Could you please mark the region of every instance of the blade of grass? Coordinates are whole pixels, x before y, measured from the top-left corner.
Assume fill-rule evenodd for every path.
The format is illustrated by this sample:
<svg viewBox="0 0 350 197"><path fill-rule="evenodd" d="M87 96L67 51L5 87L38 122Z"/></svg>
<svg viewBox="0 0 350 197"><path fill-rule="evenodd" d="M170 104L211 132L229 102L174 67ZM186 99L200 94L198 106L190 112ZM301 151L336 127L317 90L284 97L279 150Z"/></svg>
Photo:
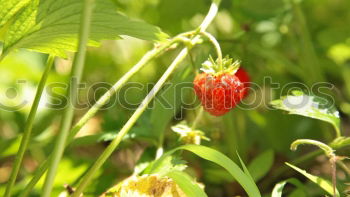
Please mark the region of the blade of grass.
<svg viewBox="0 0 350 197"><path fill-rule="evenodd" d="M254 182L254 180L248 169L239 155L238 152L236 153L238 158L240 162L244 172L251 181Z"/></svg>
<svg viewBox="0 0 350 197"><path fill-rule="evenodd" d="M74 113L74 105L76 102L78 92L77 87L81 80L82 73L83 71L87 45L90 29L91 18L94 6L94 0L84 0L84 7L82 13L81 24L80 28L79 37L78 51L75 58L74 57L71 79L75 78L77 80L71 84L67 92L68 105L64 112L62 122L61 129L58 136L53 152L53 156L49 162L49 168L44 184L43 191L41 197L50 197L54 181L57 171L58 165L62 157L64 150L67 137L71 126Z"/></svg>
<svg viewBox="0 0 350 197"><path fill-rule="evenodd" d="M73 193L72 197L79 197L85 188L90 182L93 176L96 172L104 163L113 152L117 148L120 143L122 139L129 131L141 115L146 109L148 105L158 92L178 65L185 59L189 52L189 48L184 48L175 59L169 67L155 85L151 91L142 102L133 114L120 131L117 136L109 145L83 177L75 192ZM198 31L202 32L206 30L209 25L216 15L218 10L218 4L221 2L218 0L213 2L208 13L203 22L200 26ZM200 36L196 35L191 41L194 46L200 39Z"/></svg>
<svg viewBox="0 0 350 197"><path fill-rule="evenodd" d="M275 185L272 192L271 197L282 197L282 192L284 188L284 186L288 183L292 184L299 188L305 192L306 191L303 185L299 180L294 178L291 178L280 182Z"/></svg>
<svg viewBox="0 0 350 197"><path fill-rule="evenodd" d="M255 183L247 171L242 170L238 165L223 154L216 150L211 148L199 145L185 145L173 149L169 151L157 160L152 163L145 169L144 174L150 174L154 173L154 170L161 165L163 159L170 155L171 155L177 151L186 150L191 152L202 158L217 164L219 165L229 172L232 176L244 189L250 197L260 197L261 195L259 190Z"/></svg>
<svg viewBox="0 0 350 197"><path fill-rule="evenodd" d="M26 151L31 137L32 129L37 110L40 102L41 96L43 92L47 79L53 64L54 58L53 56L49 56L46 65L45 69L39 83L33 103L29 114L26 122L23 134L18 152L16 155L14 163L8 183L5 192L4 197L8 197L11 196L11 191L16 179L22 163L24 155Z"/></svg>
<svg viewBox="0 0 350 197"><path fill-rule="evenodd" d="M328 181L317 176L307 173L306 171L299 168L293 165L286 162L285 164L292 168L303 175L311 181L318 185L321 188L328 193L333 196L333 195L339 197L340 195L337 189L333 190L333 184Z"/></svg>

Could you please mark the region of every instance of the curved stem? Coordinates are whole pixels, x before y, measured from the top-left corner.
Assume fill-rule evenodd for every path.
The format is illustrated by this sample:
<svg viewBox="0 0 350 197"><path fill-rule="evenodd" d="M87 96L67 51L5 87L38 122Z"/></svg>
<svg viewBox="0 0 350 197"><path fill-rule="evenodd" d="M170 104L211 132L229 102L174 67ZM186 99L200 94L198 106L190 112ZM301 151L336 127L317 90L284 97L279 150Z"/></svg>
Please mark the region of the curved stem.
<svg viewBox="0 0 350 197"><path fill-rule="evenodd" d="M189 35L194 33L192 32L185 32L187 33L180 34L167 42L164 42L162 45L155 47L150 51L145 54L138 63L137 63L125 74L101 97L98 100L83 116L74 126L71 130L67 139L65 146L67 146L73 141L74 137L89 120L100 110L119 89L135 74L139 71L152 60L156 57L160 55L170 47L175 44L185 40L181 37ZM50 156L46 161L41 164L35 173L34 176L21 193L20 197L24 197L28 196L30 192L35 185L40 179L45 172L48 166L47 161L51 159Z"/></svg>
<svg viewBox="0 0 350 197"><path fill-rule="evenodd" d="M201 32L200 33L200 34L206 37L211 42L215 49L217 54L219 67L221 72L222 70L223 72L224 67L223 69L222 59L223 59L221 48L220 45L214 36L207 32L203 32L205 31Z"/></svg>
<svg viewBox="0 0 350 197"><path fill-rule="evenodd" d="M336 197L336 161L337 159L335 153L334 155L335 150L334 150L329 146L328 145L318 141L309 139L301 139L294 141L291 146L292 151L293 150L296 150L298 146L299 145L304 144L308 144L317 146L324 151L327 156L329 157L332 171L331 176L332 174L332 176L333 196Z"/></svg>
<svg viewBox="0 0 350 197"><path fill-rule="evenodd" d="M309 144L317 146L324 151L326 155L330 158L331 167L332 171L332 178L333 192L333 196L335 197L336 195L336 163L335 165L337 158L336 160L336 155L334 154L335 150L334 150L329 146L328 145L321 142L315 140L305 139L301 139L294 141L291 145L291 149L294 150L296 150L298 146L298 145L305 144Z"/></svg>
<svg viewBox="0 0 350 197"><path fill-rule="evenodd" d="M284 175L290 168L284 165L275 170L275 171L269 180L268 180L261 185L263 188L268 187L270 187L274 182L278 178ZM295 165L301 164L307 162L316 157L322 154L323 150L319 149L314 151L299 157L291 162L294 166ZM339 150L350 146L350 143L332 144L332 142L329 146L335 150Z"/></svg>
<svg viewBox="0 0 350 197"><path fill-rule="evenodd" d="M336 132L336 138L340 138L341 136L341 132L338 126L333 124L333 126Z"/></svg>
<svg viewBox="0 0 350 197"><path fill-rule="evenodd" d="M70 86L67 93L68 105L65 111L64 111L61 129L58 135L53 152L53 155L49 163L49 169L45 181L41 197L50 197L54 181L57 171L58 165L62 157L65 147L67 137L71 126L74 113L74 106L76 102L77 98L78 91L77 87L81 80L83 69L84 67L86 51L90 29L91 18L94 6L94 0L84 0L84 7L82 13L81 23L79 35L79 42L78 51L73 63L72 78L70 79L77 78Z"/></svg>
<svg viewBox="0 0 350 197"><path fill-rule="evenodd" d="M14 163L9 180L7 184L6 190L4 196L4 197L8 197L11 196L11 191L16 179L22 163L24 155L27 149L31 136L33 124L43 91L48 77L53 64L54 58L53 56L49 56L46 65L45 69L39 83L33 103L31 107L31 109L26 122L23 134L18 152L15 159Z"/></svg>
<svg viewBox="0 0 350 197"><path fill-rule="evenodd" d="M114 151L118 146L123 138L130 130L137 120L142 114L146 109L148 105L162 87L163 85L179 64L185 59L189 52L189 48L184 48L175 59L162 76L151 91L142 102L131 117L119 132L115 139L111 142L105 150L87 172L82 179L76 190L71 197L79 197L85 188L90 182L93 176L96 172L104 163ZM200 28L201 30L205 31L205 30L211 22L217 13L217 5L214 1L209 11L208 16L204 19L207 23L202 24ZM201 36L195 36L192 40L192 45L195 45L199 40Z"/></svg>
<svg viewBox="0 0 350 197"><path fill-rule="evenodd" d="M291 150L295 151L299 145L304 144L308 144L317 146L323 150L328 157L332 158L334 156L334 152L336 152L329 146L328 145L318 141L309 139L301 139L294 141L291 145Z"/></svg>

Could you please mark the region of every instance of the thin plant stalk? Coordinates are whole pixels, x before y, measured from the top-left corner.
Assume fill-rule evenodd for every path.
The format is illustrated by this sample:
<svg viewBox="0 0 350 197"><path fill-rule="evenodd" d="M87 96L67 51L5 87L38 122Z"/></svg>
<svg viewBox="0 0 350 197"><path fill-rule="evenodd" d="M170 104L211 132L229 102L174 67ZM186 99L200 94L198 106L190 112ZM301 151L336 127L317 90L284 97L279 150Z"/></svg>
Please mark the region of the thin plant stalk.
<svg viewBox="0 0 350 197"><path fill-rule="evenodd" d="M196 117L193 122L191 128L194 129L196 128L198 123L202 117L203 115L203 111L204 113L203 107L200 107L200 108L197 113L196 116Z"/></svg>
<svg viewBox="0 0 350 197"><path fill-rule="evenodd" d="M164 132L161 132L159 137L156 153L155 159L158 159L163 155L164 151L163 145L164 141ZM189 51L188 55L190 63L191 63L192 69L195 76L199 73L197 70L196 66L195 65L193 57L191 53L191 51Z"/></svg>
<svg viewBox="0 0 350 197"><path fill-rule="evenodd" d="M89 120L101 109L120 88L135 74L139 71L153 59L161 54L174 44L185 41L181 37L192 34L194 32L186 32L188 33L181 34L175 37L167 42L165 42L161 45L156 47L150 51L145 54L138 63L137 63L125 74L101 97L98 100L83 116L75 125L71 130L69 134L65 145L66 147L73 141L74 137ZM51 158L51 156L46 160L39 166L30 182L26 186L19 197L24 197L28 196L30 192L46 171L48 167L48 162Z"/></svg>
<svg viewBox="0 0 350 197"><path fill-rule="evenodd" d="M301 139L294 141L291 145L291 149L294 150L296 150L299 145L304 144L308 144L317 146L322 150L324 151L327 157L329 157L330 165L331 163L331 167L332 173L331 171L333 190L333 196L335 197L337 196L336 189L336 166L337 156L334 154L335 150L331 147L326 144L323 143L315 140L307 139Z"/></svg>
<svg viewBox="0 0 350 197"><path fill-rule="evenodd" d="M275 170L275 172L270 178L270 179L264 182L261 187L263 188L271 186L271 184L274 184L274 181L278 178L282 176L288 171L291 169L284 165ZM305 155L301 156L295 160L289 163L296 165L308 162L312 159L320 155L325 152L321 149L320 149L313 151ZM346 143L343 143L343 144L335 146L331 144L330 145L333 149L338 150L340 150L346 148L350 146L350 144ZM350 169L349 171L349 176L350 174ZM339 161L340 160L336 161L339 162Z"/></svg>
<svg viewBox="0 0 350 197"><path fill-rule="evenodd" d="M153 88L123 127L119 132L117 136L112 141L105 150L87 172L83 177L75 192L73 193L72 197L79 197L85 188L90 182L94 175L97 171L104 163L115 150L118 146L124 137L130 130L134 125L138 119L146 109L148 105L162 87L169 77L181 62L185 59L189 52L190 48L184 48L175 59L162 76L158 81ZM218 10L218 4L214 2L211 7L206 17L200 27L200 31L205 31L209 25L216 15ZM194 46L199 40L201 36L195 36L192 40Z"/></svg>
<svg viewBox="0 0 350 197"><path fill-rule="evenodd" d="M337 125L333 125L336 133L336 138L341 138L342 135L340 130L338 126Z"/></svg>
<svg viewBox="0 0 350 197"><path fill-rule="evenodd" d="M119 132L117 136L112 141L96 161L92 166L87 172L78 186L72 197L79 197L87 185L91 180L93 176L97 171L104 163L119 145L123 138L130 130L134 125L138 119L147 108L149 104L162 87L163 85L175 69L185 58L189 49L185 48L180 53L174 61L169 67L143 101L123 127Z"/></svg>
<svg viewBox="0 0 350 197"><path fill-rule="evenodd" d="M331 171L332 169L331 173L332 179L333 193L333 197L336 197L337 196L336 189L336 185L337 181L336 176L336 164L337 158L335 154L333 154L329 160L331 165Z"/></svg>
<svg viewBox="0 0 350 197"><path fill-rule="evenodd" d="M156 57L162 53L172 45L184 41L182 37L187 34L191 34L193 32L188 32L184 34L181 34L168 42L167 43L155 48L144 55L140 61L136 64L124 75L112 86L112 88L107 91L84 115L72 129L68 137L67 144L67 145L72 141L74 137L87 122L89 120L102 108L119 89L135 74L139 71L152 60Z"/></svg>
<svg viewBox="0 0 350 197"><path fill-rule="evenodd" d="M78 93L77 88L78 84L80 83L85 61L86 50L87 46L90 29L91 17L93 12L94 4L94 0L84 0L84 7L82 11L81 25L80 27L79 38L78 51L75 57L73 63L72 78L77 80L71 84L68 90L67 95L68 99L68 103L67 107L64 112L62 122L61 129L58 135L56 143L53 151L53 155L49 163L49 168L44 184L43 191L41 197L50 197L54 181L57 171L58 165L61 159L65 148L66 140L70 130L74 113L74 105L76 102Z"/></svg>
<svg viewBox="0 0 350 197"><path fill-rule="evenodd" d="M296 140L292 143L290 148L294 151L297 150L298 146L301 145L307 144L316 146L318 147L325 152L326 156L327 156L331 158L335 155L334 154L335 150L331 147L326 144L323 143L315 140L307 139L300 139Z"/></svg>
<svg viewBox="0 0 350 197"><path fill-rule="evenodd" d="M12 188L13 187L19 172L23 159L25 153L27 149L29 142L31 138L32 129L35 118L40 101L45 85L53 64L54 58L53 56L49 56L46 64L45 69L39 83L34 100L25 125L23 134L19 148L18 152L16 155L11 173L4 195L4 197L8 197L11 196L11 192Z"/></svg>
<svg viewBox="0 0 350 197"><path fill-rule="evenodd" d="M222 53L220 45L214 36L207 32L200 32L201 34L202 35L206 37L214 47L216 51L217 55L218 63L221 71L223 71L223 66L222 62L223 56L222 58Z"/></svg>

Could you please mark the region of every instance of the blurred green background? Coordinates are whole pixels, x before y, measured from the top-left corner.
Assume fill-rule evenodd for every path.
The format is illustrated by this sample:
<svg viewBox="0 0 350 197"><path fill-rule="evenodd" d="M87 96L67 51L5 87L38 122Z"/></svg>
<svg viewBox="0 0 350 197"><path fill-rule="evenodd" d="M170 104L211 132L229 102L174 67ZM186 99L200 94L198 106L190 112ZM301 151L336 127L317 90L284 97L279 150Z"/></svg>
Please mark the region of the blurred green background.
<svg viewBox="0 0 350 197"><path fill-rule="evenodd" d="M254 109L235 109L223 117L213 117L206 113L198 124L198 128L204 131L211 141L203 143L220 151L236 161L236 150L250 167L262 192L268 195L276 183L291 176L296 176L305 182L313 196L322 196L319 189L291 170L285 168L284 162L294 160L315 149L307 147L295 152L289 150L291 142L299 138L315 139L328 143L335 137L331 125L315 120L291 115L269 108L267 104L272 100L287 94L292 88L299 88L306 91L304 83L309 89L318 82L327 82L335 86L331 89L323 89L312 93L332 99L341 113L343 135L349 135L350 97L350 0L307 0L294 2L286 0L223 0L219 13L208 31L215 35L221 45L223 53L242 61L242 67L249 72L252 81L260 86L245 101L253 101ZM166 150L179 145L178 136L169 128L183 119L192 122L197 111L181 104L181 100L193 100L194 94L190 89L183 92L172 86L163 91L163 95L175 108L167 111L157 102L153 103L153 108L146 111L121 146L101 169L96 179L86 192L85 196L97 196L132 173L137 163L154 159L157 147L162 141ZM0 109L0 193L3 193L20 140L20 136L46 60L46 55L24 50L20 50L10 54L0 65L0 103L9 106L16 106L25 98L29 103L16 112ZM83 173L104 149L108 142L129 118L133 111L116 102L90 120L79 134L79 138L66 151L60 166L55 185L55 197L64 189L63 185L67 183L73 186ZM105 92L107 85L92 86L98 82L105 82L112 85L148 51L153 47L153 43L126 37L116 41L104 41L101 47L88 49L83 81L88 88L81 88L79 102L93 104L95 100ZM121 12L132 18L137 18L158 26L171 36L194 29L200 24L210 6L210 0L140 0L136 1L114 0ZM15 191L20 191L27 182L39 163L45 159L53 148L52 140L59 129L62 103L52 97L53 93L57 96L66 94L62 86L43 96L33 130L33 136ZM209 196L231 196L245 193L225 171L217 166L186 153L185 157L190 167L189 171L203 183ZM130 80L144 84L156 82L180 50L173 50L153 61ZM49 77L48 84L62 83L67 84L71 65L71 60L56 59L54 68ZM321 156L307 160L299 165L312 173L330 179L327 158ZM190 61L188 57L171 79L171 83L191 82L194 76ZM191 52L194 63L197 68L210 54L217 56L209 43L203 43ZM127 98L129 102L138 104L151 88L139 90L122 91L113 100ZM339 169L338 174L340 191L346 190L345 183L350 179ZM259 155L266 159L265 166L255 165L250 162ZM76 110L75 120L78 120L87 109ZM42 180L36 187L34 196L39 196ZM266 76L279 85L279 88L266 81ZM56 104L55 109L46 107L47 102ZM345 149L338 152L341 155L348 155L349 151ZM299 196L292 188L288 188L292 196Z"/></svg>

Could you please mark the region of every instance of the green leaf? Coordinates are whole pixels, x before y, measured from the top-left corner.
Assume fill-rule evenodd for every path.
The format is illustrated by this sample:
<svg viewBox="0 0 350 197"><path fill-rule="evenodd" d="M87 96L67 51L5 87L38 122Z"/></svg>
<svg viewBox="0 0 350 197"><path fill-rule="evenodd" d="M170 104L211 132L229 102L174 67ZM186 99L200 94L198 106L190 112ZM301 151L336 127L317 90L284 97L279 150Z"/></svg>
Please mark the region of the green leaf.
<svg viewBox="0 0 350 197"><path fill-rule="evenodd" d="M30 0L0 0L1 9L0 10L0 28L6 24L16 13L30 2Z"/></svg>
<svg viewBox="0 0 350 197"><path fill-rule="evenodd" d="M158 168L153 169L152 173L154 173L162 175L166 174L172 171L182 171L186 169L187 167L186 162L183 160L175 156L170 155L161 160L161 163L156 167Z"/></svg>
<svg viewBox="0 0 350 197"><path fill-rule="evenodd" d="M15 155L18 151L20 144L20 138L14 138L6 141L4 140L0 140L0 158L3 158L8 156Z"/></svg>
<svg viewBox="0 0 350 197"><path fill-rule="evenodd" d="M254 197L260 197L261 195L258 188L250 176L246 175L240 168L240 167L227 157L223 154L213 149L204 146L198 145L185 145L174 149L166 153L160 158L152 163L144 172L146 174L151 174L160 164L163 159L168 156L179 150L186 150L191 152L197 155L202 158L213 162L219 165L228 171L237 181L245 190L249 196Z"/></svg>
<svg viewBox="0 0 350 197"><path fill-rule="evenodd" d="M305 190L303 184L298 180L294 178L290 178L290 179L285 180L278 183L277 183L273 189L271 197L282 197L282 192L284 188L284 186L288 183L290 183L303 190Z"/></svg>
<svg viewBox="0 0 350 197"><path fill-rule="evenodd" d="M149 115L146 113L138 119L137 124L137 125L132 128L128 134L124 136L123 141L132 140L144 140L156 145L157 144L157 140L156 140L158 136L154 136L156 135L150 131L152 131L152 125L150 124ZM102 142L111 141L117 136L119 131L111 130L107 130L100 133L98 133L84 136L76 138L75 138L71 144L71 146L84 146L98 143Z"/></svg>
<svg viewBox="0 0 350 197"><path fill-rule="evenodd" d="M332 124L336 128L337 132L340 131L340 121L339 112L334 106L329 104L327 100L317 96L313 96L307 95L300 91L293 91L291 95L285 96L280 99L272 101L271 104L274 108L284 110L289 112L289 114L294 114L308 117L321 120Z"/></svg>
<svg viewBox="0 0 350 197"><path fill-rule="evenodd" d="M274 161L274 154L272 150L268 150L262 153L257 157L248 165L248 169L252 176L255 181L258 181L268 173L272 166Z"/></svg>
<svg viewBox="0 0 350 197"><path fill-rule="evenodd" d="M31 0L14 18L12 14L19 10L17 6L11 7L13 0L4 0L8 2L5 7L10 8L7 13L1 13L7 17L2 19L3 23L7 22L9 17L13 17L4 35L4 44L3 53L5 54L14 49L21 48L25 48L62 57L66 57L66 51L76 51L80 17L83 5L83 1L79 0ZM89 46L98 46L101 40L112 39L118 39L120 35L126 35L147 40L156 40L166 35L158 28L140 21L131 20L117 12L115 4L109 0L97 0L92 19Z"/></svg>
<svg viewBox="0 0 350 197"><path fill-rule="evenodd" d="M284 12L286 8L285 2L289 2L287 1L273 0L246 0L244 1L238 1L234 11L241 13L250 18L250 19L255 21L267 19L271 18Z"/></svg>
<svg viewBox="0 0 350 197"><path fill-rule="evenodd" d="M291 164L287 163L285 164L287 165L300 173L310 180L315 183L325 191L328 193L333 196L334 195L333 191L333 187L331 183L328 181L317 176L307 173L306 171L299 168ZM340 196L338 191L336 188L336 196Z"/></svg>
<svg viewBox="0 0 350 197"><path fill-rule="evenodd" d="M54 189L51 195L52 196L59 196L63 189L64 190L63 186L68 183L74 183L75 180L79 179L84 173L88 168L89 166L87 161L84 162L83 160L77 160L73 161L72 159L64 158L60 163L57 175L55 179ZM37 184L34 189L36 192L40 192L44 184L45 179L44 175ZM100 171L97 173L99 174L102 172Z"/></svg>
<svg viewBox="0 0 350 197"><path fill-rule="evenodd" d="M78 137L74 139L70 146L84 146L96 144L102 142L106 142L111 141L117 136L119 131L118 132L114 131L103 131L103 132L95 134ZM154 144L155 142L152 140L147 136L143 136L138 132L142 130L141 129L137 127L134 128L130 130L132 131L122 139L125 141L128 140L137 139L141 139L147 141L148 141Z"/></svg>
<svg viewBox="0 0 350 197"><path fill-rule="evenodd" d="M331 142L330 146L335 149L342 147L349 146L350 144L350 137L341 137L337 138L333 141Z"/></svg>
<svg viewBox="0 0 350 197"><path fill-rule="evenodd" d="M185 194L189 197L207 197L206 193L203 190L199 185L199 184L194 182L189 175L183 172L174 170L167 173L166 176L167 176L173 179Z"/></svg>

